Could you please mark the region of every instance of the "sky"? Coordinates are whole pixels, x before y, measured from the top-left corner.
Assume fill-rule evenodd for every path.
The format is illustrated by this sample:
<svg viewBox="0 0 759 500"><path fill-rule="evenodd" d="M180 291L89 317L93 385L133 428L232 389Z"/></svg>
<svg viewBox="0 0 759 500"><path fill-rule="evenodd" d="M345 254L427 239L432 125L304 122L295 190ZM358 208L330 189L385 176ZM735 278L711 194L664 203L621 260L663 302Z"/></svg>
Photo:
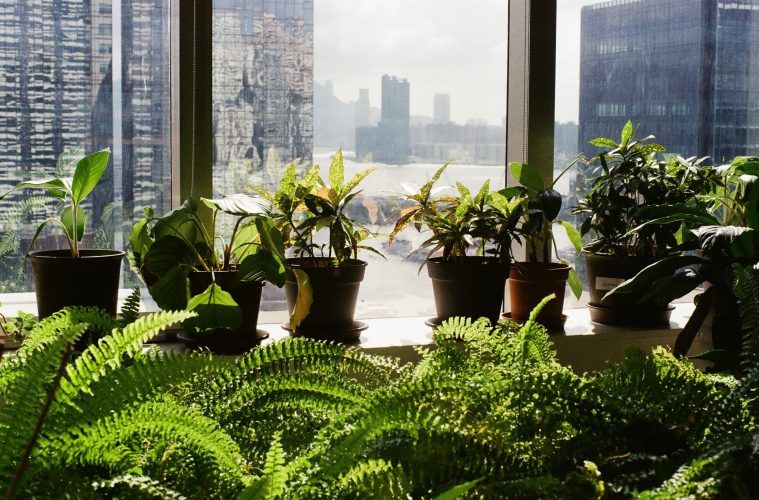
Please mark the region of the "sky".
<svg viewBox="0 0 759 500"><path fill-rule="evenodd" d="M332 80L336 96L345 102L357 100L358 88L369 88L371 105L380 107L381 76L385 73L408 79L410 83L411 114L431 116L434 93L448 93L451 97L451 120L464 124L468 119L484 119L493 125L500 124L505 114L508 0L314 0L314 77L317 82ZM557 121L578 121L579 72L580 7L598 0L558 0L556 117Z"/></svg>

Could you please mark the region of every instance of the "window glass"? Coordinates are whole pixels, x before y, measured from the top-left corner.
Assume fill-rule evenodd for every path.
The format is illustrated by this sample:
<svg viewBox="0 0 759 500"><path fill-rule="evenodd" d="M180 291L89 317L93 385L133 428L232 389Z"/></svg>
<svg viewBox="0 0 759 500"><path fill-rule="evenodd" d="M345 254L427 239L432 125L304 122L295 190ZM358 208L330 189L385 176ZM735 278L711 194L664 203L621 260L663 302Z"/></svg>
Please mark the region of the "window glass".
<svg viewBox="0 0 759 500"><path fill-rule="evenodd" d="M73 172L76 160L84 154L107 147L111 149L111 159L103 179L84 205L90 217L84 236L86 247L123 249L132 222L144 206L151 205L159 212L170 208L169 0L94 0L87 2L64 0L57 2L20 0L0 3L0 191L5 192L20 181ZM31 290L31 274L25 272L24 255L39 223L60 208L40 192L24 191L10 195L0 202L0 292ZM36 249L65 248L65 242L50 224L36 245ZM127 284L135 281L130 272L122 275Z"/></svg>
<svg viewBox="0 0 759 500"><path fill-rule="evenodd" d="M620 132L628 118L638 129L638 137L650 134L670 152L685 157L709 157L708 162L717 165L729 162L735 155L759 155L759 52L755 50L759 41L759 1L739 0L728 2L704 2L700 0L619 0L602 2L591 0L563 0L558 2L555 149L555 173L560 172L579 152L590 158L599 150L587 143L593 138L606 137L619 140ZM559 182L560 191L570 196L567 204L571 205L583 171L577 167ZM574 256L564 241L566 256ZM578 270L583 271L583 260L578 260ZM566 207L563 216L572 219Z"/></svg>
<svg viewBox="0 0 759 500"><path fill-rule="evenodd" d="M357 308L358 318L434 315L431 286L424 269L418 272L424 254L409 257L409 253L424 237L408 230L389 248L386 243L403 181L423 185L442 163L452 162L440 185L450 185L458 181L474 189L489 179L492 186L504 186L507 1L479 0L476 6L456 0L388 0L381 2L370 0L295 0L271 1L215 0L214 5L214 187L216 194L236 192L249 183L273 188L285 164L296 159L303 165L319 164L325 172L336 149L343 148L347 176L376 164L380 168L363 182L363 196L357 205L357 216L383 236L367 243L384 252L387 260L365 252L361 258L369 261ZM284 299L280 290L266 288L261 309L279 310L268 318L283 319Z"/></svg>

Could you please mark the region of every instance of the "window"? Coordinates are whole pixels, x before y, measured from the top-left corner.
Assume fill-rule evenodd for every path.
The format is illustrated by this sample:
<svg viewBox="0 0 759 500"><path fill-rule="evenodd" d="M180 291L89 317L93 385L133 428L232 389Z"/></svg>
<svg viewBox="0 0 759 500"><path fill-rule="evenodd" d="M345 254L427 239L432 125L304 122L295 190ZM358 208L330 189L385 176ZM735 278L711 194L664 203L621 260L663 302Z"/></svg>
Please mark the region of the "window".
<svg viewBox="0 0 759 500"><path fill-rule="evenodd" d="M274 2L214 1L214 193L239 192L247 183L273 187L284 165L293 160L328 168L333 151L342 147L348 175L377 164L380 168L364 181L363 219L383 236L367 243L384 252L387 261L366 252L361 258L370 261L357 306L357 318L434 315L431 286L424 270L417 272L425 254L407 256L423 239L413 231L407 231L389 248L386 243L402 181L423 184L442 163L453 162L439 185L452 185L458 180L475 190L488 178L493 186L505 185L506 39L508 2L501 0L480 1L476 9L464 2L432 0L408 1L289 0ZM277 320L284 319L284 298L280 290L266 289L262 309L278 309Z"/></svg>
<svg viewBox="0 0 759 500"><path fill-rule="evenodd" d="M87 209L91 217L85 232L87 246L123 248L131 223L147 204L162 212L170 208L169 0L120 0L120 7L112 17L110 2L85 2L64 0L59 8L48 2L26 2L26 9L19 9L14 2L0 3L0 63L2 70L0 80L0 122L5 124L0 134L0 191L4 192L20 181L37 178L70 169L78 157L87 152L109 147L112 153L109 167L101 183L89 198ZM37 224L52 210L60 209L38 193L25 190L0 201L0 293L31 290L30 277L24 271L24 256ZM54 248L64 243L48 226L36 248ZM102 40L101 35L113 36L116 42L112 47L92 42L95 38ZM126 285L133 278L125 271Z"/></svg>

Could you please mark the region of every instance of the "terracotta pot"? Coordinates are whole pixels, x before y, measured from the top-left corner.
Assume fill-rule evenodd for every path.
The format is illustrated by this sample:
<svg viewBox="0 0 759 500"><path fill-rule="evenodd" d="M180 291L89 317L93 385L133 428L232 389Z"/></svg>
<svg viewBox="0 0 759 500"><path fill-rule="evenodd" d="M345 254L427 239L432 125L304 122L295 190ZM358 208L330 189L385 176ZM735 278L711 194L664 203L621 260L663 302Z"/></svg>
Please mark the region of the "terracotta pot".
<svg viewBox="0 0 759 500"><path fill-rule="evenodd" d="M487 317L493 325L499 320L504 294L505 282L509 273L510 262L502 262L490 257L466 257L464 261L448 262L440 258L432 258L427 260L426 264L432 283L437 315L431 322L438 325L448 318L459 316L472 318Z"/></svg>
<svg viewBox="0 0 759 500"><path fill-rule="evenodd" d="M621 256L606 254L585 254L587 276L590 299L588 306L590 312L591 320L600 323L623 326L667 326L673 309L667 304L659 304L651 302L639 303L642 294L628 294L603 298L606 293L628 279L633 277L644 268L657 261L658 257Z"/></svg>
<svg viewBox="0 0 759 500"><path fill-rule="evenodd" d="M190 348L207 348L218 354L238 354L246 351L258 345L268 334L257 330L257 326L262 290L264 283L260 282L238 281L236 271L214 271L214 275L216 284L231 295L240 308L242 315L242 323L238 331L221 330L217 332L208 332L201 334L193 334L186 332L179 333L177 338ZM192 296L202 293L210 286L213 280L210 272L202 271L189 272L190 292Z"/></svg>
<svg viewBox="0 0 759 500"><path fill-rule="evenodd" d="M329 258L291 258L286 261L287 276L285 287L289 313L292 313L296 300L298 288L294 269L301 270L307 274L313 291L313 301L308 315L291 335L329 340L348 341L357 340L365 326L353 320L361 282L363 280L367 263L360 260L348 260L338 267L333 267Z"/></svg>
<svg viewBox="0 0 759 500"><path fill-rule="evenodd" d="M114 250L88 250L80 250L80 257L72 257L69 250L58 250L31 252L26 256L31 263L35 287L38 315L41 320L67 306L93 306L98 307L115 316L117 312L117 305L121 264L125 252Z"/></svg>
<svg viewBox="0 0 759 500"><path fill-rule="evenodd" d="M536 320L550 330L559 330L563 329L562 314L566 284L570 267L563 264L557 263L528 263L524 262L514 264L511 268L509 276L509 289L511 309L511 320L521 323L525 322L534 308L547 296L553 293L556 297L545 305Z"/></svg>

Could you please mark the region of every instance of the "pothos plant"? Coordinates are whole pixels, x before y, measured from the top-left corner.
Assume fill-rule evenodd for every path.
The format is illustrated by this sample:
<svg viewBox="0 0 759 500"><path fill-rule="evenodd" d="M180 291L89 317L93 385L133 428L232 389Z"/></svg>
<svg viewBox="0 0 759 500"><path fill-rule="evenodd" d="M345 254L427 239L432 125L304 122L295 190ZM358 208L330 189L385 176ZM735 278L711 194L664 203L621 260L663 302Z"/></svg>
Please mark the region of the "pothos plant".
<svg viewBox="0 0 759 500"><path fill-rule="evenodd" d="M579 158L569 164L551 183L547 185L536 169L526 164L513 162L509 163L509 168L512 174L521 186L508 188L527 197L527 210L524 214L521 229L525 242L526 261L533 263L542 262L551 262L554 255L563 264L570 267L567 283L575 296L579 298L582 293L582 283L574 268L564 259L560 258L553 231L555 226L562 227L576 252L580 252L582 248L582 237L576 227L568 221L557 220L561 210L562 194L553 188L561 177L573 167L579 160Z"/></svg>
<svg viewBox="0 0 759 500"><path fill-rule="evenodd" d="M72 177L54 177L45 179L25 181L18 184L0 197L2 199L12 192L23 189L42 189L46 191L62 204L62 209L59 215L45 219L38 227L30 245L31 248L46 226L50 223L54 223L61 227L68 242L72 257L79 257L79 246L83 238L87 217L82 207L83 202L96 186L107 168L110 152L107 148L90 154L80 159L77 163Z"/></svg>
<svg viewBox="0 0 759 500"><path fill-rule="evenodd" d="M285 282L284 251L281 234L266 214L267 209L265 200L247 194L239 193L216 199L201 198L200 203L211 210L210 225L206 224L200 214L201 205L194 199L189 199L179 208L160 218L155 217L152 209L146 208L144 218L135 223L130 238L131 251L129 255L130 262L148 284L150 293L158 305L165 310L185 309L198 312L198 316L186 320L182 325L194 334L223 329L237 329L243 320L239 307L230 294L217 284L214 272L225 271L237 271L238 281L269 282L281 287ZM206 290L196 296L190 296L188 274L197 271L211 272L212 282ZM216 232L220 216L233 217L234 225L228 240Z"/></svg>
<svg viewBox="0 0 759 500"><path fill-rule="evenodd" d="M517 226L524 211L525 195L508 189L491 192L489 180L474 194L460 182L456 183L457 194L445 194L434 197L435 190L434 186L449 165L445 164L435 172L429 181L419 188L406 183L402 184L406 194L403 201L408 205L401 210L389 238L391 244L399 233L411 225L421 232L425 227L432 233L414 252L426 251L428 259L437 252L441 252L443 260L451 262L462 261L469 255L488 256L502 262L509 262L511 258L511 242L519 237Z"/></svg>

